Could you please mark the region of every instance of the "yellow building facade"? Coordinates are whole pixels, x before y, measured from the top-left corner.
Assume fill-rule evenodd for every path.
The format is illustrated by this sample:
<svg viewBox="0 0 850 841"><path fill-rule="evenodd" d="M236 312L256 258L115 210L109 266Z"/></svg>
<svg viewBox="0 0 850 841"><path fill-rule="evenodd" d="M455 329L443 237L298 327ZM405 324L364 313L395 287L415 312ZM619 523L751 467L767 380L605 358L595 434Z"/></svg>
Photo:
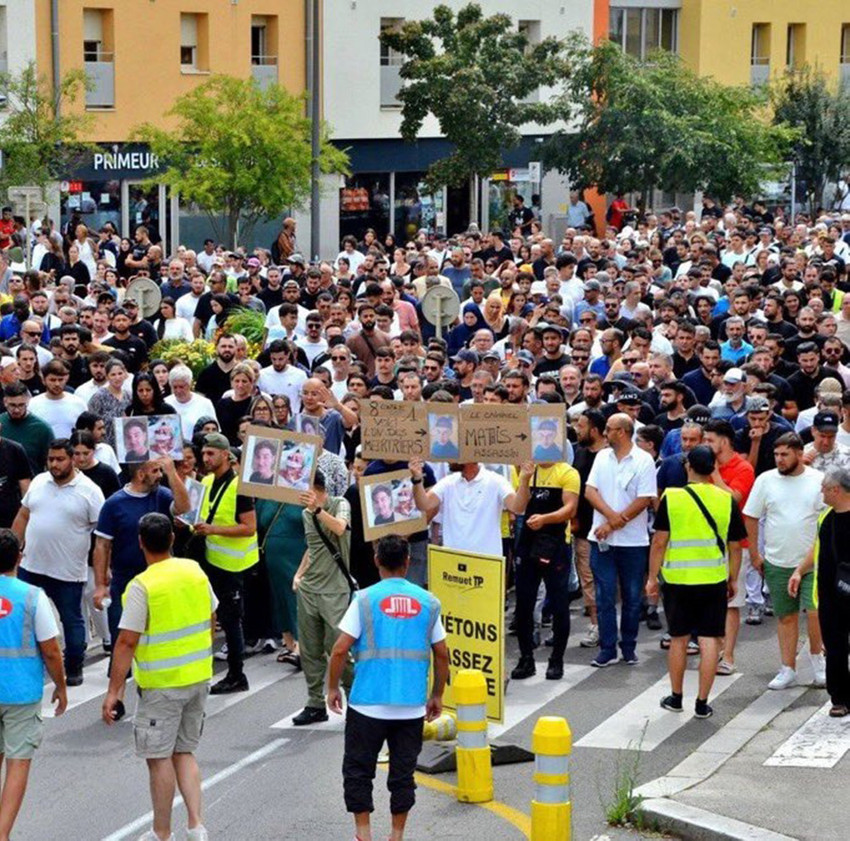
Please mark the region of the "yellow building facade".
<svg viewBox="0 0 850 841"><path fill-rule="evenodd" d="M84 69L90 86L73 107L92 116L92 127L86 139L99 145L61 184L61 224L77 218L95 230L109 221L124 235L130 235L140 222L156 227L167 251L179 242L196 240L206 232L202 219L184 207L161 185L151 187L141 182L157 173L158 160L143 147L129 141L134 128L145 121L168 126L167 113L177 97L190 91L217 73L253 79L262 87L276 82L293 93L303 93L306 83L305 0L35 0L36 61L40 74L50 79L74 69Z"/></svg>
<svg viewBox="0 0 850 841"><path fill-rule="evenodd" d="M846 0L820 0L816 3L797 0L682 0L679 15L678 49L683 58L699 75L710 76L726 84L759 84L784 72L786 68L805 64L820 67L830 79L850 81L850 2Z"/></svg>

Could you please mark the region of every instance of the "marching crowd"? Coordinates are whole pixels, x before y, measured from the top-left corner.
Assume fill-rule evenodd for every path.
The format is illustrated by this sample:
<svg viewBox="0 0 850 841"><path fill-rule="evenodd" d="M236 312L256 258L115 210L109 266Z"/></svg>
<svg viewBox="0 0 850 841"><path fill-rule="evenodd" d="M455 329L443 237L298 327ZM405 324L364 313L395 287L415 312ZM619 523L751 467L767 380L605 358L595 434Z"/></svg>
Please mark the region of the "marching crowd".
<svg viewBox="0 0 850 841"><path fill-rule="evenodd" d="M428 543L504 556L516 603L509 621L520 645L513 680L536 674L535 649L548 650L547 679L562 678L572 602L581 598L587 623L579 640L595 667L638 664L637 643L641 622L670 650L671 693L661 705L680 712L686 655L701 654L697 717L708 717L712 681L735 673L739 627L776 616L779 654L772 690L797 683L799 613L804 611L814 685L828 688L834 717L849 714L850 574L840 526L850 509L850 213L795 218L739 197L724 207L705 197L701 212L617 213L600 237L574 194L569 227L558 241L546 237L531 212L516 199L508 231L476 229L449 238L421 231L408 243L370 231L344 238L338 256L312 264L299 254L295 221L287 219L271 249L229 251L212 241L164 255L154 227L122 239L110 225L92 232L77 218L61 231L46 222L25 227L5 209L1 225L8 248L0 253L0 378L5 409L0 422L0 666L15 678L0 680L0 738L21 799L29 761L39 740L43 660L56 684L57 713L65 707L65 685L81 685L93 638L114 657L104 716L109 723L123 716L125 680L131 661L151 718L136 722L136 747L161 785L150 839L170 837L170 804L176 784L190 804L190 838L204 839L193 758L212 670L208 632L218 623L225 639L214 655L228 663L212 694L247 691L244 657L265 652L304 673L309 696L295 726L325 722L328 660L332 710L339 710L338 685L351 686L348 651L355 652L355 716L421 720L427 703L413 691L385 697L356 642L391 633L351 606L354 591L404 579L432 616L422 628L425 656L445 654L438 605L426 592ZM567 424L566 460L510 465L364 459L359 445L361 400L562 404ZM324 442L314 479L296 505L239 494L237 469L248 425L317 432ZM409 468L415 502L429 526L405 540L373 545L365 539L358 483L365 477ZM179 459L140 439L124 419L178 416L184 444ZM368 756L348 756L346 802L366 840L371 799ZM216 357L200 371L150 354L160 339L210 340ZM424 316L421 299L437 284L455 290L461 305L456 322L439 330ZM246 308L265 317L261 349L227 327L230 317ZM140 277L152 279L162 290L157 312L145 314L127 284ZM392 737L408 762L417 737L349 722L374 741ZM406 814L412 804L412 768L396 774L393 813ZM155 692L171 685L185 688L178 706L169 708ZM204 483L204 498L193 521L188 479ZM7 839L18 808L0 811L0 841ZM426 714L437 715L442 686L436 678ZM21 246L33 237L33 267L21 265ZM50 600L62 624L62 663Z"/></svg>

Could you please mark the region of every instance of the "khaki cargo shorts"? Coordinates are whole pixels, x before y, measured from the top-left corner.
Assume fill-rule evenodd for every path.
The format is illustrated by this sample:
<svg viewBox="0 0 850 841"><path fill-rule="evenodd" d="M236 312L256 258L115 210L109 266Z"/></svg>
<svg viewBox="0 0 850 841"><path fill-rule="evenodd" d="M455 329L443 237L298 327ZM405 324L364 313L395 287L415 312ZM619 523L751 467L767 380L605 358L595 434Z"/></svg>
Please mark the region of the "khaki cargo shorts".
<svg viewBox="0 0 850 841"><path fill-rule="evenodd" d="M135 750L138 757L146 759L162 759L171 757L174 753L195 753L203 731L206 701L210 688L208 681L184 687L169 689L149 689L139 690L140 695L134 723Z"/></svg>
<svg viewBox="0 0 850 841"><path fill-rule="evenodd" d="M23 760L32 759L36 750L41 744L43 733L42 705L40 701L29 704L0 704L0 753L5 754L6 758Z"/></svg>

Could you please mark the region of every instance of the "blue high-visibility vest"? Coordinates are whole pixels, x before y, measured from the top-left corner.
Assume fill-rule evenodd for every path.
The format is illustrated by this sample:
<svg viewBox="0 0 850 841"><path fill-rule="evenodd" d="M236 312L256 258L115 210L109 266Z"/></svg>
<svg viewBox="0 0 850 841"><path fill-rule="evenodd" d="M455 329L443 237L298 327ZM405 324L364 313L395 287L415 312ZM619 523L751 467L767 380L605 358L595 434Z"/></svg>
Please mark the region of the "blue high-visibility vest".
<svg viewBox="0 0 850 841"><path fill-rule="evenodd" d="M427 591L401 578L387 578L357 594L361 623L361 635L352 647L355 664L354 680L349 702L354 705L385 705L424 706L428 695L427 683L430 660L432 631L440 610L439 601Z"/></svg>
<svg viewBox="0 0 850 841"><path fill-rule="evenodd" d="M0 704L24 705L40 701L43 693L43 662L36 638L35 623L39 589L10 576L0 575L0 675Z"/></svg>

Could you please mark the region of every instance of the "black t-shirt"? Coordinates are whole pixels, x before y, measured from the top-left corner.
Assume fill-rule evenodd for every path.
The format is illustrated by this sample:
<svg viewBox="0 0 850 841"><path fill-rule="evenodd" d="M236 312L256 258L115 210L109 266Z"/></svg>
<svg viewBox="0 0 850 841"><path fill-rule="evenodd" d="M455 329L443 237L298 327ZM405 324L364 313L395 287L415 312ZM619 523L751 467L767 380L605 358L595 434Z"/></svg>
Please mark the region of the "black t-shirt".
<svg viewBox="0 0 850 841"><path fill-rule="evenodd" d="M775 423L770 423L769 427L762 436L755 467L755 476L757 477L763 473L776 467L773 450L776 439L789 430ZM750 425L748 424L736 432L734 442L734 450L746 458L750 451L751 442L750 433Z"/></svg>
<svg viewBox="0 0 850 841"><path fill-rule="evenodd" d="M102 491L105 499L108 499L110 496L121 488L119 478L114 469L108 465L98 462L92 468L80 470L81 472L95 483Z"/></svg>
<svg viewBox="0 0 850 841"><path fill-rule="evenodd" d="M196 390L205 396L217 407L223 395L230 387L230 372L222 370L215 361L201 371L197 379Z"/></svg>
<svg viewBox="0 0 850 841"><path fill-rule="evenodd" d="M522 206L522 207L512 209L508 215L509 224L512 231L517 227L528 226L534 218L534 212L529 208Z"/></svg>
<svg viewBox="0 0 850 841"><path fill-rule="evenodd" d="M666 412L662 412L655 417L652 422L653 424L658 426L666 433L672 430L681 428L683 425L686 418L687 417L683 416L673 419L669 418Z"/></svg>
<svg viewBox="0 0 850 841"><path fill-rule="evenodd" d="M747 534L743 519L738 504L733 500L729 526L727 535L720 535L726 544L736 541L740 542L747 539ZM658 510L655 515L654 522L654 527L656 531L670 532L670 527L669 516L666 496L661 499Z"/></svg>
<svg viewBox="0 0 850 841"><path fill-rule="evenodd" d="M577 445L574 449L574 457L573 466L579 474L581 481L583 491L586 487L586 483L597 454L583 445ZM579 497L577 512L578 527L573 530L574 536L582 538L587 538L593 520L593 508L587 500L584 491Z"/></svg>
<svg viewBox="0 0 850 841"><path fill-rule="evenodd" d="M238 429L240 419L249 413L252 397L238 401L230 397L220 399L216 404L216 411L222 432L233 446L239 446Z"/></svg>
<svg viewBox="0 0 850 841"><path fill-rule="evenodd" d="M545 373L557 372L565 365L569 364L570 360L569 356L565 354L561 354L555 359L550 359L545 356L541 357L538 361L535 368L535 374L538 376Z"/></svg>
<svg viewBox="0 0 850 841"><path fill-rule="evenodd" d="M75 389L91 378L88 369L85 357L81 355L77 355L73 360L64 360L69 365L70 369L68 385Z"/></svg>
<svg viewBox="0 0 850 841"><path fill-rule="evenodd" d="M265 306L267 312L274 307L283 304L283 289L279 286L275 291L270 288L265 288L256 296Z"/></svg>
<svg viewBox="0 0 850 841"><path fill-rule="evenodd" d="M152 347L158 340L158 336L151 323L146 320L142 319L140 321L130 325L130 333L143 341L148 349Z"/></svg>
<svg viewBox="0 0 850 841"><path fill-rule="evenodd" d="M819 537L818 575L817 585L820 602L829 602L837 597L835 582L838 563L843 562L850 562L844 538L850 525L850 512L838 512L833 510L827 513L821 525Z"/></svg>
<svg viewBox="0 0 850 841"><path fill-rule="evenodd" d="M22 498L20 491L20 480L32 479L33 475L29 460L23 447L16 442L5 439L0 439L0 527L6 528L10 527L18 512Z"/></svg>
<svg viewBox="0 0 850 841"><path fill-rule="evenodd" d="M813 377L806 374L800 369L788 378L788 383L794 395L794 400L799 411L810 408L815 405L815 390L821 381L832 376L832 372L826 371L823 367L819 367L815 376Z"/></svg>
<svg viewBox="0 0 850 841"><path fill-rule="evenodd" d="M143 364L147 362L148 358L147 346L145 342L136 336L131 334L126 339L120 339L113 335L108 339L104 340L103 345L109 347L122 351L125 355L127 360L127 367L129 372L134 374L140 371Z"/></svg>
<svg viewBox="0 0 850 841"><path fill-rule="evenodd" d="M673 353L673 368L675 379L681 379L685 374L700 368L700 361L695 353L690 359L686 359L677 352Z"/></svg>
<svg viewBox="0 0 850 841"><path fill-rule="evenodd" d="M234 482L237 481L233 469L229 469L220 477L214 479L209 494L209 498L210 506L216 499L219 492L226 481L232 477ZM236 519L238 520L241 514L254 511L254 501L252 497L239 494L236 495Z"/></svg>
<svg viewBox="0 0 850 841"><path fill-rule="evenodd" d="M29 390L33 397L46 392L46 388L39 374L36 373L31 379L21 381Z"/></svg>
<svg viewBox="0 0 850 841"><path fill-rule="evenodd" d="M509 247L503 244L501 248L497 250L492 247L484 251L482 257L486 261L491 259L495 261L498 267L505 262L513 262L514 260L513 254Z"/></svg>
<svg viewBox="0 0 850 841"><path fill-rule="evenodd" d="M212 292L207 292L199 297L194 316L194 318L199 320L203 328L205 329L209 320L213 314L211 306ZM240 303L238 296L232 293L226 293L233 305L239 305Z"/></svg>

